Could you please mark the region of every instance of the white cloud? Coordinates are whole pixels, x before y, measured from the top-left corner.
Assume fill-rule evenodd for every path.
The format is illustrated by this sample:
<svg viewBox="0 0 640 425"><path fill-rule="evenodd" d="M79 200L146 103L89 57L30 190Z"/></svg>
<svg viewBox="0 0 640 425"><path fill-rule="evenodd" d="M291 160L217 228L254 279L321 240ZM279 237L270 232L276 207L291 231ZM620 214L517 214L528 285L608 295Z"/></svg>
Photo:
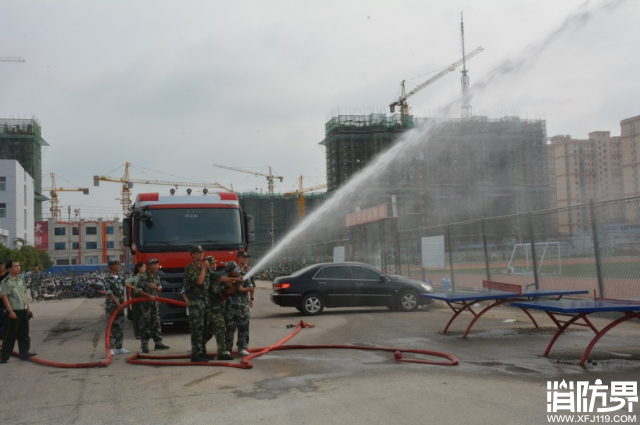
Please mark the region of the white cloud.
<svg viewBox="0 0 640 425"><path fill-rule="evenodd" d="M622 2L569 0L507 1L274 1L71 1L5 1L0 14L0 56L22 56L27 63L0 63L0 114L6 117L36 115L43 126L43 137L51 144L43 158L44 182L52 171L81 186L92 186L91 195L63 194L60 202L116 209L119 185L107 183L93 189L92 175L107 173L127 161L177 177L156 176L165 180L183 178L232 184L236 190L267 189L264 178L213 168L213 162L248 168L271 166L286 179L276 189L289 190L300 176L324 176L324 150L316 145L324 138L324 124L333 112L350 113L387 112L402 80L442 68L460 58L459 20L464 10L467 52L481 44L486 50L468 63L472 87L489 79L503 60L521 61L533 54L529 47L548 38L574 11L619 3L619 8L599 10L588 24L562 35L521 71L496 77L494 84L473 98L474 111L494 116L515 115L547 118L548 134L569 134L581 138L594 129L619 133L619 120L640 114L636 104L639 61L636 56L640 5L631 1ZM460 95L460 74L456 70L409 99L415 115L433 114ZM412 80L416 85L429 75ZM156 189L136 186L135 191Z"/></svg>

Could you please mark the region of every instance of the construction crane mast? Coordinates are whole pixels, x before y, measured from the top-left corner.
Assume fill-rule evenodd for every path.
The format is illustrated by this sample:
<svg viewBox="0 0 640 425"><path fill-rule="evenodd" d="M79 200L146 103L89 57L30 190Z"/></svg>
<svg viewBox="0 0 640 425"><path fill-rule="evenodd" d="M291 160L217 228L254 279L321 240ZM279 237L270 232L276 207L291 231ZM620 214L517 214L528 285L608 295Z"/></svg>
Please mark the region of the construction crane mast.
<svg viewBox="0 0 640 425"><path fill-rule="evenodd" d="M50 173L52 183L50 188L43 188L43 190L50 190L50 194L51 198L50 202L51 204L50 210L53 218L58 218L60 215L59 205L58 192L82 191L85 196L89 194L89 188L81 188L67 189L60 187L56 187L55 177L55 173Z"/></svg>
<svg viewBox="0 0 640 425"><path fill-rule="evenodd" d="M401 94L398 100L390 104L390 112L394 114L396 105L400 107L401 117L403 124L406 124L409 114L409 107L407 103L407 99L421 90L444 76L450 72L454 71L457 67L479 54L484 50L482 47L478 47L463 58L453 63L431 78L418 86L409 92L406 93L405 80L402 81L401 86Z"/></svg>
<svg viewBox="0 0 640 425"><path fill-rule="evenodd" d="M19 57L0 57L0 62L26 62L25 60Z"/></svg>
<svg viewBox="0 0 640 425"><path fill-rule="evenodd" d="M299 218L301 222L306 214L306 201L304 195L304 193L310 192L316 190L327 188L327 184L324 184L311 187L305 189L303 186L303 177L302 174L299 178L299 188L294 192L290 192L284 193L284 196L287 197L296 195L298 198L298 202Z"/></svg>
<svg viewBox="0 0 640 425"><path fill-rule="evenodd" d="M126 161L125 166L125 171L122 178L116 178L105 176L100 176L94 175L94 186L99 186L100 181L122 183L121 199L121 203L123 207L123 217L126 216L128 210L131 203L131 189L135 183L142 184L161 185L180 186L205 187L205 194L207 186L208 187L230 191L230 189L216 182L212 183L185 182L144 179L131 179L129 176L129 168L132 164Z"/></svg>
<svg viewBox="0 0 640 425"><path fill-rule="evenodd" d="M462 93L463 91L462 118L467 119L471 117L471 107L469 101L468 89L469 83L469 78L467 73L465 57L464 30L463 16L461 12L461 39L463 59L463 66L461 79Z"/></svg>
<svg viewBox="0 0 640 425"><path fill-rule="evenodd" d="M236 168L218 164L213 164L213 166L220 168L226 169L252 174L256 176L263 176L267 178L268 184L268 193L273 194L274 192L274 179L279 179L281 183L284 177L278 176L273 175L271 167L269 165L269 174L265 174L244 169Z"/></svg>

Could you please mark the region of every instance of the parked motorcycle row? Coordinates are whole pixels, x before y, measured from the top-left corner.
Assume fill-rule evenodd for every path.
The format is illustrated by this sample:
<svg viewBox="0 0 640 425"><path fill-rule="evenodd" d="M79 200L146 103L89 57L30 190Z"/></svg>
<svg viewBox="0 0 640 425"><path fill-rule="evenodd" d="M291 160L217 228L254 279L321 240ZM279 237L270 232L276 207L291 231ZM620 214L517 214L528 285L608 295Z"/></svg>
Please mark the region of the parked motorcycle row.
<svg viewBox="0 0 640 425"><path fill-rule="evenodd" d="M257 271L254 276L256 280L263 280L272 281L276 278L282 276L286 276L290 275L300 269L296 267L269 267L267 268L263 268Z"/></svg>
<svg viewBox="0 0 640 425"><path fill-rule="evenodd" d="M41 295L36 295L33 290L31 292L33 301L45 301L57 299L68 299L80 297L94 298L98 298L105 295L105 289L104 282L107 272L92 272L81 274L68 276L62 275L55 275L45 274L41 286ZM269 267L258 270L255 275L256 280L266 280L271 281L280 276L286 276L291 274L299 269L296 267ZM31 288L31 273L26 273L24 277L29 288Z"/></svg>
<svg viewBox="0 0 640 425"><path fill-rule="evenodd" d="M29 272L25 277L27 284L31 291L32 299L36 301L45 301L57 299L69 299L77 297L98 298L105 295L104 279L107 274L99 272L95 272L71 276L55 275L45 275L42 282L40 294L35 294L35 289L31 287L31 277Z"/></svg>

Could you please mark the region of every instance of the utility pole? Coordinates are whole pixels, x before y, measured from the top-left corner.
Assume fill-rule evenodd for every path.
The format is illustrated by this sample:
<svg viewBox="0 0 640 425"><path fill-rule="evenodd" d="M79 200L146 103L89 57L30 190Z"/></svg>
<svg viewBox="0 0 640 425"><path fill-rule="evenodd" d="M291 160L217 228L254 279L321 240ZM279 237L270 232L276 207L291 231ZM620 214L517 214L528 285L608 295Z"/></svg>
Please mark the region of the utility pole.
<svg viewBox="0 0 640 425"><path fill-rule="evenodd" d="M71 206L68 206L68 241L69 259L68 257L69 262L69 266L71 266L72 262L72 247L71 236L72 232L71 217Z"/></svg>

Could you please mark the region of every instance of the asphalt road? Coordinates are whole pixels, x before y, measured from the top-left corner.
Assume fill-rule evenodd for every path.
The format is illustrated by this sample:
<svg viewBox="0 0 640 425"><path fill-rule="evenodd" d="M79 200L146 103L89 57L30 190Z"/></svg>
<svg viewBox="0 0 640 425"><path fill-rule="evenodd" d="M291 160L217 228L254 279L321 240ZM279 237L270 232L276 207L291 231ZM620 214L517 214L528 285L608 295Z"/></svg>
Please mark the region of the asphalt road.
<svg viewBox="0 0 640 425"><path fill-rule="evenodd" d="M383 309L330 309L318 317L301 317L296 310L277 307L269 301L269 283L261 282L256 293L256 304L252 311L250 348L270 346L293 332L285 326L303 320L317 327L304 329L288 344L342 344L424 349L452 353L460 359L458 367L397 363L390 352L330 349L278 351L253 359L254 368L249 370L222 367L130 365L125 360L130 355L117 355L107 368L65 369L43 366L14 358L0 367L0 415L3 424L180 424L213 423L238 424L416 424L546 424L547 381L637 380L640 373L640 322L623 324L600 341L592 355L593 361L586 370L576 364L592 333L583 329L561 336L548 359L541 356L554 330L546 316L533 312L544 328L536 331L521 311L507 307L497 308L478 322L467 340L460 337L470 317L455 323L447 335L440 332L452 313L445 305L435 305L410 313L398 313ZM32 349L40 358L62 362L90 362L104 358L104 299L79 299L41 302L33 305L35 317L31 322ZM160 354L187 354L189 335L185 327L166 327L163 341L172 348ZM130 322L126 324L125 347L133 352L139 350L139 341L134 339ZM215 342L209 342L210 353L215 351ZM602 327L608 320L594 319Z"/></svg>

